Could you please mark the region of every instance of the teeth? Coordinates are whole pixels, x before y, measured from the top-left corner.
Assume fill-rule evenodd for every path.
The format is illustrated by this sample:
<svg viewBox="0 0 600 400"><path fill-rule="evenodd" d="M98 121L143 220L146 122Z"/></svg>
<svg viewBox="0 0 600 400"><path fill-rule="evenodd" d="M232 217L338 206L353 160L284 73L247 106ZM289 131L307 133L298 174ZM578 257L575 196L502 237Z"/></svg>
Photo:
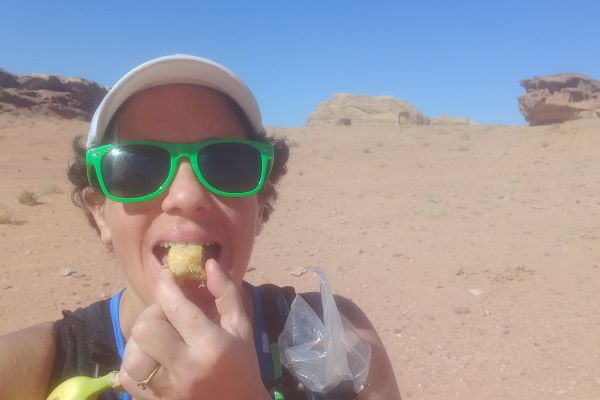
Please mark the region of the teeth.
<svg viewBox="0 0 600 400"><path fill-rule="evenodd" d="M199 243L181 242L161 242L160 246L165 248L169 248L176 245L183 245L198 244L207 247L215 244L217 242L203 242Z"/></svg>

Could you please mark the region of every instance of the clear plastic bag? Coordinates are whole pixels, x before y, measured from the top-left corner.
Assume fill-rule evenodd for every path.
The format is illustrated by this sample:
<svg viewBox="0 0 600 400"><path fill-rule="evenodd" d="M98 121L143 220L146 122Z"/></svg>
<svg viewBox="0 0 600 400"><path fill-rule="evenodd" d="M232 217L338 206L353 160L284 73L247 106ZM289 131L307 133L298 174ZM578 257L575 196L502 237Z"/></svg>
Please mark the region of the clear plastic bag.
<svg viewBox="0 0 600 400"><path fill-rule="evenodd" d="M346 386L351 382L355 392L359 391L366 385L369 369L371 350L369 343L361 339L356 333L356 329L338 310L328 281L324 273L316 268L315 273L321 281L320 291L323 310L323 322L307 302L300 296L296 296L292 304L283 330L279 337L279 347L282 364L310 391L323 394L327 393L339 386Z"/></svg>

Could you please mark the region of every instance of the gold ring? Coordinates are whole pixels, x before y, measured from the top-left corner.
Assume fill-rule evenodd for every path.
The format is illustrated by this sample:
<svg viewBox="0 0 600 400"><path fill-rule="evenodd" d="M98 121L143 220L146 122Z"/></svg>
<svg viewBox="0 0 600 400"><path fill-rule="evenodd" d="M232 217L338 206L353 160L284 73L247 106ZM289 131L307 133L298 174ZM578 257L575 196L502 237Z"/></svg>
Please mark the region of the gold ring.
<svg viewBox="0 0 600 400"><path fill-rule="evenodd" d="M151 381L158 371L160 369L161 365L159 364L150 374L145 380L138 382L137 381L137 385L141 390L145 390Z"/></svg>

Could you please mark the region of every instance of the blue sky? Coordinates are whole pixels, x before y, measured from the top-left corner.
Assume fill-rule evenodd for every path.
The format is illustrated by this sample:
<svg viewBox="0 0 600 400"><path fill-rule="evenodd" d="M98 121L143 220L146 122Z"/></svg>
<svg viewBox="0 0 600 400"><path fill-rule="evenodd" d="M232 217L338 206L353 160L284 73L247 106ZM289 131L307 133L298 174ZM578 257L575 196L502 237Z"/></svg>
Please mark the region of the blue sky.
<svg viewBox="0 0 600 400"><path fill-rule="evenodd" d="M525 124L518 108L517 97L524 93L518 81L538 75L565 72L579 72L600 80L600 0L523 0L487 1L483 0L357 1L114 1L63 0L42 2L3 0L0 25L0 68L19 74L42 73L84 77L108 86L137 64L158 56L177 53L188 53L213 59L229 67L249 85L260 103L266 125L301 126L317 105L337 92L374 95L390 95L409 102L429 116L445 115L464 116L486 124Z"/></svg>

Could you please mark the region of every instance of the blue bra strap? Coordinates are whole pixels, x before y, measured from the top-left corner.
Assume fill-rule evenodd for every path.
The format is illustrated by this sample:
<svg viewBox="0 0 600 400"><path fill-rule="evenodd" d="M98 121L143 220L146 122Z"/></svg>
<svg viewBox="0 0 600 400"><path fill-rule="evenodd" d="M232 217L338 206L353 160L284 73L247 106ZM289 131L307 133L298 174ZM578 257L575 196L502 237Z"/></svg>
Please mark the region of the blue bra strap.
<svg viewBox="0 0 600 400"><path fill-rule="evenodd" d="M109 306L114 336L118 353L122 361L124 355L125 343L124 337L123 337L120 325L119 310L120 299L124 289L117 293L110 299ZM131 396L126 392L122 392L120 395L120 400L131 400Z"/></svg>

